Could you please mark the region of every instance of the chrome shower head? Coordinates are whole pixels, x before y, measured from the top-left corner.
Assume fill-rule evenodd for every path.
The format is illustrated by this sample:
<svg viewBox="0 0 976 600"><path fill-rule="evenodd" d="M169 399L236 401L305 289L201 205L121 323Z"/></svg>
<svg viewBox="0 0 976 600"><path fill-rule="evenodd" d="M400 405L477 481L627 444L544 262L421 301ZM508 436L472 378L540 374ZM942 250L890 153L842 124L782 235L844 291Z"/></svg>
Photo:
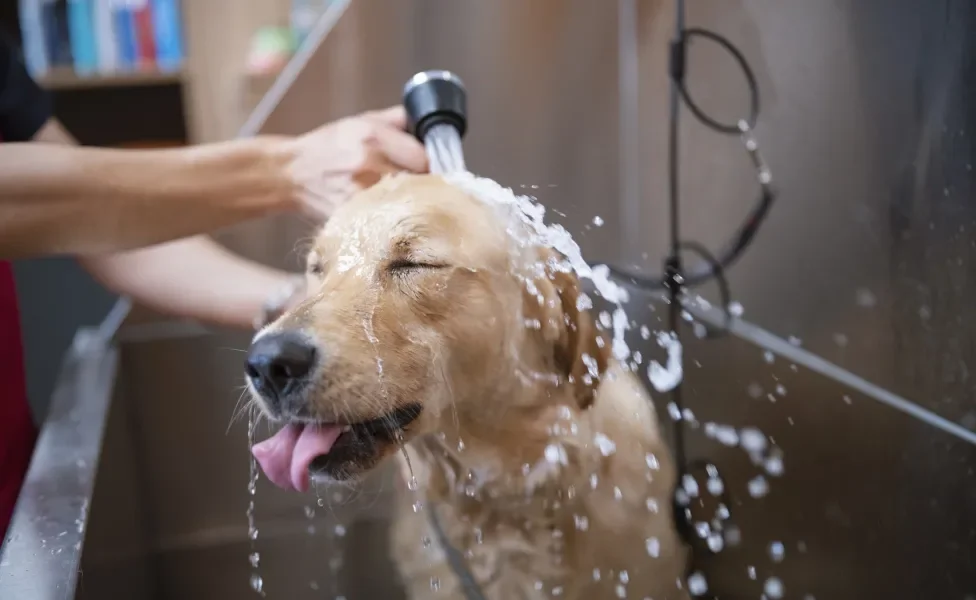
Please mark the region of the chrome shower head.
<svg viewBox="0 0 976 600"><path fill-rule="evenodd" d="M440 70L431 70L417 73L405 85L403 93L403 104L406 109L410 131L423 143L429 131L435 126L441 124L449 124L456 129L459 135L463 137L467 127L467 114L466 91L463 83L459 77L450 71Z"/></svg>

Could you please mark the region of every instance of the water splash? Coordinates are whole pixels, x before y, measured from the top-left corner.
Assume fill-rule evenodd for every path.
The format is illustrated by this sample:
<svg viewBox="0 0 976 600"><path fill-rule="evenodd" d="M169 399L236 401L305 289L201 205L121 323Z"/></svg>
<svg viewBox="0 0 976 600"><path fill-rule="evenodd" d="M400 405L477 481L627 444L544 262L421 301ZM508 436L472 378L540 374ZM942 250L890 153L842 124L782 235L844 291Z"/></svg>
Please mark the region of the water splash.
<svg viewBox="0 0 976 600"><path fill-rule="evenodd" d="M580 248L568 231L559 224L545 224L545 207L530 197L515 194L512 189L504 187L491 179L478 177L468 172L453 172L445 175L446 181L488 204L502 209L503 218L509 219L510 231L518 244L525 249L541 246L553 248L565 257L564 261L550 266L565 272L573 271L580 278L590 280L600 295L608 301L619 306L628 299L626 290L612 281L609 276L609 269L604 265L590 266L583 258Z"/></svg>
<svg viewBox="0 0 976 600"><path fill-rule="evenodd" d="M255 520L255 506L257 482L259 478L259 471L257 462L253 455L254 435L257 418L257 409L253 406L248 412L248 433L249 478L247 489L249 499L246 513L248 524L248 538L250 547L249 562L251 569L250 584L252 589L261 596L266 596L263 580L259 573L260 555L256 548L256 543L259 533Z"/></svg>
<svg viewBox="0 0 976 600"><path fill-rule="evenodd" d="M425 506L420 496L419 483L416 477L411 459L408 451L404 443L401 431L396 433L396 439L399 445L402 456L408 472L408 478L406 484L409 493L414 496L414 500L412 504L412 509L414 513L420 514L425 510ZM433 557L432 550L432 540L428 535L423 534L420 540L421 551L429 558ZM431 591L437 593L441 588L439 578L431 577Z"/></svg>
<svg viewBox="0 0 976 600"><path fill-rule="evenodd" d="M460 132L453 125L445 123L432 126L424 137L424 141L431 173L440 174L466 171Z"/></svg>
<svg viewBox="0 0 976 600"><path fill-rule="evenodd" d="M520 195L490 179L477 177L466 170L460 136L453 127L445 125L430 133L425 140L432 172L442 174L447 181L472 196L499 210L514 245L513 254L514 272L521 275L527 291L543 297L534 288L533 279L552 271L576 274L577 279L589 279L598 295L615 306L612 317L601 315L600 327L612 333L611 353L615 359L636 371L644 361L639 352L631 353L624 336L631 326L623 307L628 300L628 293L609 278L609 269L604 265L590 266L583 258L580 248L568 231L559 224L545 224L546 209L532 197ZM782 457L778 449L768 451L765 436L757 430L748 428L741 431L729 426L705 423L706 433L727 446L741 445L757 465L761 465L769 476L780 476L783 471ZM673 332L656 332L657 342L667 353L666 365L650 359L647 363L647 373L652 386L659 392L670 392L683 381L682 346ZM721 503L711 524L704 521L702 535L713 552L740 543L738 528L724 523L729 517L728 507ZM554 259L545 264L532 264L529 273L520 272L526 261L536 247L552 248L562 255L563 259ZM725 485L714 466L709 465L706 489L712 496L721 497L725 492ZM551 464L565 464L565 453L559 444L549 444L545 449L544 460ZM758 499L768 493L768 481L760 474L748 484L750 495ZM605 457L617 451L614 441L599 433L593 441ZM703 575L696 573L686 583L693 594L704 594L708 587ZM683 491L688 498L699 496L697 480L683 479ZM660 540L650 537L646 542L647 554L652 557L661 555ZM647 460L649 481L660 467L658 459L649 453ZM579 311L591 310L594 304L586 294L580 294L577 304ZM726 308L737 318L745 312L740 302L733 302ZM782 588L776 589L776 581L766 587L767 597L782 597ZM686 409L676 418L699 426L690 410ZM659 501L654 498L646 498L648 512L659 512ZM618 597L626 597L626 579L614 586ZM590 525L584 516L575 520L577 530L586 531ZM652 336L649 326L640 325L640 335L646 341ZM590 475L590 487L595 490L599 482L596 473ZM786 386L778 385L775 391L779 397L786 397ZM404 451L414 488L416 483L408 457ZM596 227L603 225L603 220L597 215L591 223ZM614 488L616 500L623 499L619 487ZM773 356L767 352L766 361L772 363ZM684 318L690 322L692 316L686 312ZM594 571L594 579L599 579L599 571Z"/></svg>

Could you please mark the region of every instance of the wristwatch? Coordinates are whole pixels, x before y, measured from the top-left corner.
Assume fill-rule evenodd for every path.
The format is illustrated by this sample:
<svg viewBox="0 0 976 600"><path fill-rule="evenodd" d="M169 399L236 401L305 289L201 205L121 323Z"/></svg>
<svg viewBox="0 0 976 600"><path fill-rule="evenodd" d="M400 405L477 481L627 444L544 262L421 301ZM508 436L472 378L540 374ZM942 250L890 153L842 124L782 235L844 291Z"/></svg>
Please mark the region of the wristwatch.
<svg viewBox="0 0 976 600"><path fill-rule="evenodd" d="M306 285L304 275L296 275L270 295L263 305L261 312L254 320L254 329L259 330L280 317L286 310L292 306L299 295L304 295Z"/></svg>

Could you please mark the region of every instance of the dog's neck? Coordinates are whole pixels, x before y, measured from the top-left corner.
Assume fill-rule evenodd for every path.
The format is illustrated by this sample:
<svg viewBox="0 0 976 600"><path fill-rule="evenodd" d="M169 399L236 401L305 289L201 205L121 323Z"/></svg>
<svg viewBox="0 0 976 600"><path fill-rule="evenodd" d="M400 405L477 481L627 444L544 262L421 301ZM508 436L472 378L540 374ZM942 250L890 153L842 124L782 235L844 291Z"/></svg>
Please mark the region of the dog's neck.
<svg viewBox="0 0 976 600"><path fill-rule="evenodd" d="M446 419L441 431L427 436L419 442L433 478L428 489L434 500L449 501L456 499L490 499L495 506L509 504L499 500L510 499L521 506L533 498L548 500L560 494L578 478L581 486L585 480L585 461L580 440L591 438L586 412L577 406L575 386L569 382L533 381L513 389L487 393L474 404L466 402L466 406L483 406L485 410L475 415L459 414ZM551 485L558 480L558 489Z"/></svg>

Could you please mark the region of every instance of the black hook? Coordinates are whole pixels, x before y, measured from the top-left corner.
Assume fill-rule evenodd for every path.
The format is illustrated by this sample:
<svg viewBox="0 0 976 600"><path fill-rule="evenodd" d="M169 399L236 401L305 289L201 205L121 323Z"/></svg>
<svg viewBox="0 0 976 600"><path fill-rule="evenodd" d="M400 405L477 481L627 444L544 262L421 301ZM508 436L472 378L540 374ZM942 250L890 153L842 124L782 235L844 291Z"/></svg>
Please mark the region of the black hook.
<svg viewBox="0 0 976 600"><path fill-rule="evenodd" d="M664 262L664 274L647 276L629 272L617 267L610 267L611 274L631 286L653 292L666 291L670 300L669 322L672 333L680 344L681 313L687 289L713 280L717 282L725 316L724 327L718 331L711 330L706 337L719 337L727 333L733 317L730 306L731 294L725 272L754 241L757 231L766 219L775 198L770 171L761 156L752 131L758 119L760 106L758 85L755 75L744 56L727 38L709 30L685 27L685 0L675 0L675 27L669 55L669 73L671 84L671 98L669 116L669 154L670 252ZM700 243L682 240L680 236L678 125L682 101L699 121L718 133L729 135L739 135L756 171L760 193L744 220L720 251L715 255ZM688 44L697 37L716 43L732 56L743 72L750 94L749 111L746 117L733 124L724 123L707 115L694 100L686 85ZM674 420L675 456L681 483L696 470L703 470L721 482L722 490L719 499L724 507L723 521L731 516L732 498L715 465L706 461L688 461L684 442L685 425L682 385L680 381L669 393L680 417ZM675 495L675 515L679 532L696 552L714 552L706 545L702 545L694 529L691 512L680 483ZM690 269L683 269L682 252L691 252L699 256L699 262ZM689 574L695 571L696 562L694 554L687 569Z"/></svg>

